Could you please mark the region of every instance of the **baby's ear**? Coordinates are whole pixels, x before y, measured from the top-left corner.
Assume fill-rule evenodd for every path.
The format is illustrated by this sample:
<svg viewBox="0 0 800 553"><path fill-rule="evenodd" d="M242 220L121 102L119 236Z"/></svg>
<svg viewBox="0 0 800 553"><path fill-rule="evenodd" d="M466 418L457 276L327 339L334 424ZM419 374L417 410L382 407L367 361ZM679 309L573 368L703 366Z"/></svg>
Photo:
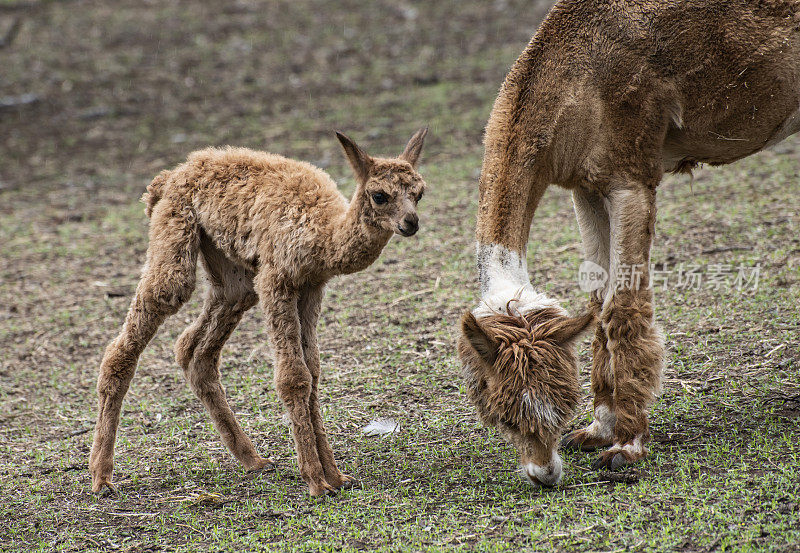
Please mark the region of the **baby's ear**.
<svg viewBox="0 0 800 553"><path fill-rule="evenodd" d="M411 138L407 144L404 151L399 157L401 159L407 161L416 169L422 149L424 141L428 131L428 127L424 127L416 132Z"/></svg>
<svg viewBox="0 0 800 553"><path fill-rule="evenodd" d="M372 158L352 140L341 132L336 131L336 135L341 144L358 181L360 184L364 184L368 179L370 170L373 164Z"/></svg>
<svg viewBox="0 0 800 553"><path fill-rule="evenodd" d="M461 322L462 335L464 339L461 343L475 351L489 366L493 366L497 357L499 345L484 329L474 315L468 310L463 316Z"/></svg>

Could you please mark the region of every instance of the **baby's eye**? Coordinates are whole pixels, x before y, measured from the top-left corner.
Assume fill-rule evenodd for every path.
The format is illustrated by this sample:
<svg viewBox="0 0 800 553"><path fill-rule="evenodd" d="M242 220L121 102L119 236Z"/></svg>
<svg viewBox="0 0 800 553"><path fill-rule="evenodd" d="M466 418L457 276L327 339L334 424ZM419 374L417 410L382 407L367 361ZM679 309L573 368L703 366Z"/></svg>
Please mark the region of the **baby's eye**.
<svg viewBox="0 0 800 553"><path fill-rule="evenodd" d="M373 193L372 195L372 199L376 205L381 205L387 203L389 198L386 194L379 192L377 193Z"/></svg>
<svg viewBox="0 0 800 553"><path fill-rule="evenodd" d="M424 191L420 191L418 195L417 196L416 201L419 202L422 198L424 194Z"/></svg>

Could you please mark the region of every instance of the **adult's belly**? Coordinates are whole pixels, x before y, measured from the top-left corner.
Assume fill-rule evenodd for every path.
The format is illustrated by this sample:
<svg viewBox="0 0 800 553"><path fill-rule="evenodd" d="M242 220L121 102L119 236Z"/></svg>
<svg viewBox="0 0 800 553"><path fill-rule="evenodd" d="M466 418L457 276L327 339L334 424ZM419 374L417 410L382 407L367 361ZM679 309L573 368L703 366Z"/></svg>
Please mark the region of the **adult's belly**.
<svg viewBox="0 0 800 553"><path fill-rule="evenodd" d="M672 171L700 163L707 163L716 165L730 163L773 145L800 131L800 104L790 108L791 112L780 119L769 121L755 121L742 118L741 128L723 130L686 128L685 129L673 128L668 132L663 149L663 163L665 171Z"/></svg>

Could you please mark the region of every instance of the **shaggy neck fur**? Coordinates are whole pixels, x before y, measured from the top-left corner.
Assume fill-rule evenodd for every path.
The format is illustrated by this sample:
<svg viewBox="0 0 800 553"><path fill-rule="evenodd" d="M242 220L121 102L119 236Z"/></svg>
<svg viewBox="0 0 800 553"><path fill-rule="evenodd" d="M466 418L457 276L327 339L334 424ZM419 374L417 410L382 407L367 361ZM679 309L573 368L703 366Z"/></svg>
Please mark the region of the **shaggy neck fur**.
<svg viewBox="0 0 800 553"><path fill-rule="evenodd" d="M511 300L516 312L524 314L535 310L553 308L564 314L557 301L536 290L530 283L526 263L526 249L532 219L549 181L537 169L528 166L530 151L521 142L515 132L514 103L506 97L516 98L519 86L511 71L496 102L486 131L485 148L479 191L480 197L476 231L477 245L477 260L481 289L481 303L474 312L476 316L486 316L493 313L508 313L506 306Z"/></svg>
<svg viewBox="0 0 800 553"><path fill-rule="evenodd" d="M473 313L479 318L497 314L523 314L542 309L553 309L563 315L567 315L556 300L536 290L531 283L527 269L526 246L530 222L541 194L537 192L534 198L525 198L510 192L510 187L504 177L509 174L502 160L487 158L484 162L484 172L481 182L481 206L478 219L476 254L481 292L481 301ZM494 219L499 218L499 223Z"/></svg>

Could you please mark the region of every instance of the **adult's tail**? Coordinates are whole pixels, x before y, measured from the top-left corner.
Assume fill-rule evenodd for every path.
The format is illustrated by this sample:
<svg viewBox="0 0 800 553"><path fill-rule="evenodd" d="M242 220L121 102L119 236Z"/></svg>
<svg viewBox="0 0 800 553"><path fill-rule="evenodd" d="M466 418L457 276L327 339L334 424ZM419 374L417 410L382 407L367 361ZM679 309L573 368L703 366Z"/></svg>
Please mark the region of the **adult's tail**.
<svg viewBox="0 0 800 553"><path fill-rule="evenodd" d="M156 176L153 180L147 187L147 192L142 196L141 200L146 204L145 208L145 212L148 218L150 217L155 206L163 196L164 191L164 187L171 172L168 170L164 170Z"/></svg>

